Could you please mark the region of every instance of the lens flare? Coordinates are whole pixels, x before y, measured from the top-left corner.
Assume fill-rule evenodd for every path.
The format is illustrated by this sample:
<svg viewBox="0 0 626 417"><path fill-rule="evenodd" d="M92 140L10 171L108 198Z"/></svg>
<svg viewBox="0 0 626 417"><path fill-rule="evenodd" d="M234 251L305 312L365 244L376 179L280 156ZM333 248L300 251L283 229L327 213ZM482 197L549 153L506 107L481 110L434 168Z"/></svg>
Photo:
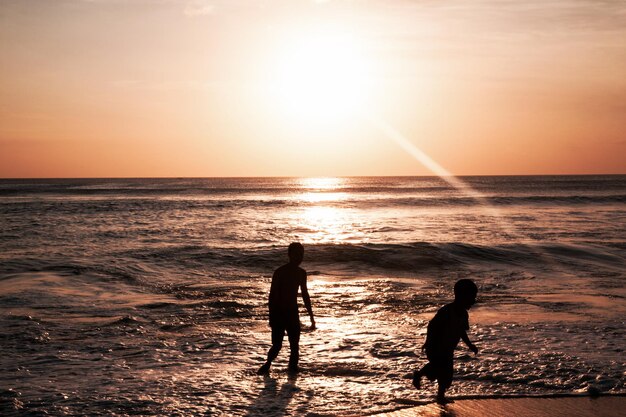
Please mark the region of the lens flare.
<svg viewBox="0 0 626 417"><path fill-rule="evenodd" d="M396 129L379 117L371 116L366 121L386 137L394 142L415 159L432 172L460 192L478 202L485 211L492 216L497 226L510 238L519 242L523 240L524 235L515 229L508 223L504 219L499 210L494 207L483 194L455 176L420 149L405 136ZM528 251L552 266L555 270L559 268L553 258L545 251L536 247L527 246Z"/></svg>

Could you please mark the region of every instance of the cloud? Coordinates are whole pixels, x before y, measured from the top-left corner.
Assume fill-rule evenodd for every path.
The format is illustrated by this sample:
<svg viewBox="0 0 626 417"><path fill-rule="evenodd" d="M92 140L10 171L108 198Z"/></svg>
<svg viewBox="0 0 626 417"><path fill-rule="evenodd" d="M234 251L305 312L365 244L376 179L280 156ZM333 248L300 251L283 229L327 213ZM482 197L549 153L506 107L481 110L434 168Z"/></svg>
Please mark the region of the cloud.
<svg viewBox="0 0 626 417"><path fill-rule="evenodd" d="M215 10L215 5L211 2L204 0L192 0L187 3L184 9L184 14L189 17L194 17L213 14Z"/></svg>

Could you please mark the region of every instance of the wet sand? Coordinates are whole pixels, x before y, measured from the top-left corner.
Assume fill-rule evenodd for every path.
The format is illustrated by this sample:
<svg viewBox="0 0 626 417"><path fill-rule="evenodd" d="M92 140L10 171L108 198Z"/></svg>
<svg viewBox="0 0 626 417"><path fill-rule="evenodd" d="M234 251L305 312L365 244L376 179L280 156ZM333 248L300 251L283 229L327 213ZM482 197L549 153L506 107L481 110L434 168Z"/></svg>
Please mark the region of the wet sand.
<svg viewBox="0 0 626 417"><path fill-rule="evenodd" d="M457 400L444 406L434 403L413 407L375 415L381 417L483 417L487 416L500 417L555 417L560 416L579 417L612 417L624 416L626 408L626 396L603 396L598 398L586 397L569 397L547 398L528 397L524 398L474 399Z"/></svg>

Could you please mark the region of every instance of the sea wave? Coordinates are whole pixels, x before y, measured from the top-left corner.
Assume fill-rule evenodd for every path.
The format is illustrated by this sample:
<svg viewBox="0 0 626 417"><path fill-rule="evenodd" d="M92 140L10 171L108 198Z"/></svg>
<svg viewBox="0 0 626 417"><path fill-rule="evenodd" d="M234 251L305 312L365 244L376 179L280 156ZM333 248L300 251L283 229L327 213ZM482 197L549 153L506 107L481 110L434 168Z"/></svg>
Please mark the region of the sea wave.
<svg viewBox="0 0 626 417"><path fill-rule="evenodd" d="M592 263L621 268L626 264L622 251L611 246L560 244L526 244L520 243L496 245L478 245L456 242L444 243L413 242L402 244L306 244L305 264L311 265L313 270L338 269L347 270L353 268L361 272L368 268L374 268L380 271L413 271L434 268L452 268L482 263L533 267L539 264L549 264L556 263L567 265L577 262ZM146 262L151 259L157 262L167 262L182 263L186 267L210 266L216 268L225 268L236 271L240 270L269 271L286 260L286 248L275 246L255 249L213 248L198 246L180 246L157 250L135 251L127 255Z"/></svg>
<svg viewBox="0 0 626 417"><path fill-rule="evenodd" d="M454 190L453 186L444 178L434 177L344 177L334 179L329 183L303 180L299 178L109 178L87 179L0 179L0 195L33 194L88 195L101 194L170 195L258 193L265 194L276 194L307 191L318 191L364 193L391 193L396 194L420 192L434 193ZM626 175L587 175L585 176L465 176L455 178L470 187L484 193L494 192L499 194L504 190L514 190L519 193L532 194L539 190L549 193L563 193L574 194L584 191L601 189L605 191L624 192Z"/></svg>
<svg viewBox="0 0 626 417"><path fill-rule="evenodd" d="M211 211L253 209L271 209L275 208L294 209L322 206L334 208L358 208L362 209L381 208L420 208L477 207L536 206L573 207L599 205L613 205L626 203L626 194L615 194L537 195L517 195L483 196L479 194L475 196L453 195L442 196L391 194L357 194L353 192L349 194L338 194L325 198L323 193L282 195L260 194L245 195L241 193L230 195L206 196L177 194L174 198L160 198L146 195L94 194L87 197L73 198L69 196L49 199L44 205L37 196L6 197L0 209L0 214L16 216L32 216L44 210L51 210L60 215L83 213L87 214L119 212L123 213L171 210L189 210Z"/></svg>
<svg viewBox="0 0 626 417"><path fill-rule="evenodd" d="M623 252L624 243L614 243L605 246L593 245L518 243L494 245L480 245L457 242L440 243L420 242L401 244L306 244L305 265L312 271L356 270L361 272L374 268L377 275L385 271L416 271L429 269L454 268L482 264L533 268L541 264L552 264L573 265L579 262L588 265L602 265L606 267L623 268L626 264ZM37 272L50 271L64 275L86 274L106 280L120 281L132 285L156 285L147 279L181 268L187 268L191 271L231 271L233 276L243 271L267 273L286 261L286 249L281 246L271 246L252 249L220 248L192 245L183 245L164 248L138 249L109 254L109 260L100 259L91 263L87 260L66 259L63 263L59 258L34 258L14 259L0 270L0 281L9 279L12 274L27 271Z"/></svg>

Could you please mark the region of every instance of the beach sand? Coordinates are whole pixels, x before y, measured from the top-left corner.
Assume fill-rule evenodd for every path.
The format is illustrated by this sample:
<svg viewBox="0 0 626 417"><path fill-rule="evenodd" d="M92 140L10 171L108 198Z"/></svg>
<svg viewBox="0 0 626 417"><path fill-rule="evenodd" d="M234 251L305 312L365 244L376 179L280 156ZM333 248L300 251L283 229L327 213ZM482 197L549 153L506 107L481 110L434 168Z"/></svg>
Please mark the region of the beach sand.
<svg viewBox="0 0 626 417"><path fill-rule="evenodd" d="M578 417L588 416L599 417L626 416L626 396L603 396L598 398L586 397L528 398L478 399L457 400L444 406L434 403L379 414L375 416L394 417L486 417L492 416L497 417L555 417L559 416Z"/></svg>

